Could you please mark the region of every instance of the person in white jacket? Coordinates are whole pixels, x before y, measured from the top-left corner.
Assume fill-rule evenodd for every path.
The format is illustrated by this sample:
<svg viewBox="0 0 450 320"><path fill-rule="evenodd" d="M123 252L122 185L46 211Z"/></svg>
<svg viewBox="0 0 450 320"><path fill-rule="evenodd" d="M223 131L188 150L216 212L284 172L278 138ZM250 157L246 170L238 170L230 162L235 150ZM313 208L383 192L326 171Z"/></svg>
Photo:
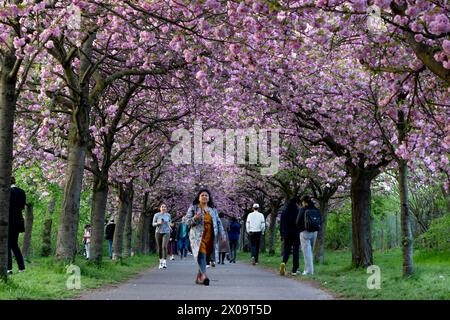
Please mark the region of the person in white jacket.
<svg viewBox="0 0 450 320"><path fill-rule="evenodd" d="M254 211L249 214L246 221L246 230L249 236L251 245L251 256L252 264L254 265L258 264L259 253L260 241L262 235L264 235L265 227L265 219L263 214L258 211L259 207L259 204L255 203L253 206Z"/></svg>

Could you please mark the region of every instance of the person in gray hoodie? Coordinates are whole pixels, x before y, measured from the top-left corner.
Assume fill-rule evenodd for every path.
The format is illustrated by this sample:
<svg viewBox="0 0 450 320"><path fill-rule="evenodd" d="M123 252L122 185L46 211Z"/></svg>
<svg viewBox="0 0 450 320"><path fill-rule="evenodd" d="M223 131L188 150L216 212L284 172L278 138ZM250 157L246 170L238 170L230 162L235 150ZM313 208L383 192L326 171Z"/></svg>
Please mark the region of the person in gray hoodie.
<svg viewBox="0 0 450 320"><path fill-rule="evenodd" d="M167 207L163 202L160 207L160 212L156 213L153 218L153 222L152 224L155 228L156 226L155 237L160 260L159 269L167 268L167 264L166 260L167 258L168 244L170 236L171 228L170 226L171 222L171 215L167 211Z"/></svg>

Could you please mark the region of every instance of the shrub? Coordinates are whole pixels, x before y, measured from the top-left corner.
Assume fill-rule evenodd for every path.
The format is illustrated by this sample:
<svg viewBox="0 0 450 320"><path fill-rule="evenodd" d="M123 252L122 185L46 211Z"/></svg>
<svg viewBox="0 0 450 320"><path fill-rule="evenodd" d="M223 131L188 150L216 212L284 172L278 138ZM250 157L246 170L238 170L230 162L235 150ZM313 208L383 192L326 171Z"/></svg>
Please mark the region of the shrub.
<svg viewBox="0 0 450 320"><path fill-rule="evenodd" d="M429 249L442 251L446 251L450 250L450 215L449 213L439 218L433 220L428 230L423 234L417 238L416 243L416 247L424 249Z"/></svg>

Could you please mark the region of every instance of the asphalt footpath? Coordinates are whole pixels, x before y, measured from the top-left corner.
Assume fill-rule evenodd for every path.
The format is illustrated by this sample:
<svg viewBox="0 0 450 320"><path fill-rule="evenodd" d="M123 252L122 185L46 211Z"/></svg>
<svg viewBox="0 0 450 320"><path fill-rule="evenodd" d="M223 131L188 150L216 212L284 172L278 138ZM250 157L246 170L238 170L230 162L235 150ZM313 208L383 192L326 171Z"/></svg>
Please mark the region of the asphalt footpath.
<svg viewBox="0 0 450 320"><path fill-rule="evenodd" d="M317 288L306 282L297 281L292 277L281 276L275 273L244 262L228 263L207 269L207 274L210 280L209 286L195 284L195 279L198 267L191 255L182 260L178 259L171 261L167 260L167 269L158 269L156 265L125 282L117 285L111 285L88 291L75 299L80 300L190 300L194 299L209 300L330 300L334 297L326 292Z"/></svg>

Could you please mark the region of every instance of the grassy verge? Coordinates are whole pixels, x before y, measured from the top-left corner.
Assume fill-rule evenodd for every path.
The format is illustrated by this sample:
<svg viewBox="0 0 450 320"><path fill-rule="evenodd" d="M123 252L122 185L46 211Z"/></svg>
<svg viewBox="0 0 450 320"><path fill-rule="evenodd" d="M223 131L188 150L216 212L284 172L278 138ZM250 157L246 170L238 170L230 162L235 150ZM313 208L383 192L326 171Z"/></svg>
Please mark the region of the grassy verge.
<svg viewBox="0 0 450 320"><path fill-rule="evenodd" d="M26 272L22 273L15 272L8 279L7 284L0 282L0 299L63 299L76 297L86 290L100 287L104 285L120 283L134 275L157 264L158 257L154 255L148 256L135 256L125 259L121 262L114 262L106 259L99 267L81 258L77 258L74 264L80 268L80 289L69 290L67 287L68 278L73 279L74 273L67 273L66 265L54 261L53 258L34 258L31 262L26 264ZM68 282L74 284L74 280Z"/></svg>
<svg viewBox="0 0 450 320"><path fill-rule="evenodd" d="M374 262L381 270L381 289L368 289L367 280L372 274L368 274L366 269L354 269L350 268L351 253L347 251L340 252L326 251L325 264L321 265L315 265L315 276L299 276L294 277L300 281L311 281L318 286L334 294L337 298L352 299L388 299L392 300L407 299L450 299L450 252L438 253L415 252L415 275L409 278L402 278L402 259L401 250L397 250L374 252ZM270 256L263 254L259 260L259 266L268 268L277 273L281 259L280 255ZM240 253L240 259L249 260L249 253ZM287 271L291 271L291 257L287 265ZM303 270L303 260L301 256L300 261L300 270Z"/></svg>

